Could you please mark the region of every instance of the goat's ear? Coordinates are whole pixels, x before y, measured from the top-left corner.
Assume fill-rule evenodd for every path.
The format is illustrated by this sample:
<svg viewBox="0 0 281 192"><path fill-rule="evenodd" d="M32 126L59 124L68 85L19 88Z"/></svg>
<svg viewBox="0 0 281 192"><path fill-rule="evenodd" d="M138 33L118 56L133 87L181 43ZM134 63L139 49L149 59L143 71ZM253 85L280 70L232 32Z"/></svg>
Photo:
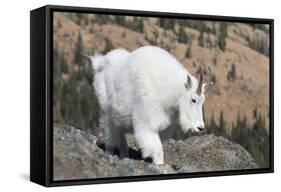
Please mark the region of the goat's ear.
<svg viewBox="0 0 281 192"><path fill-rule="evenodd" d="M185 84L185 88L188 90L190 90L192 87L192 81L190 76L188 74L187 76L187 80Z"/></svg>

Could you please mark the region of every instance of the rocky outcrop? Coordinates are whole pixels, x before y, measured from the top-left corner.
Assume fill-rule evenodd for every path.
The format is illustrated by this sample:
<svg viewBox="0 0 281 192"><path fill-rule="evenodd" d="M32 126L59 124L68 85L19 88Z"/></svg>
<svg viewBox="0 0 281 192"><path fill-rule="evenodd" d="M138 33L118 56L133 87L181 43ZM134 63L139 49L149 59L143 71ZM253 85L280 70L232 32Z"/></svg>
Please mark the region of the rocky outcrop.
<svg viewBox="0 0 281 192"><path fill-rule="evenodd" d="M133 137L128 137L130 149L129 158L119 159L118 155L110 155L104 152L102 148L97 145L97 137L70 126L66 125L54 124L53 137L53 150L54 180L84 179L91 178L111 177L160 174L175 173L201 172L206 171L225 170L246 169L257 168L257 165L249 153L244 148L237 144L233 143L222 137L218 137L214 135L193 136L185 140L181 140L177 141L172 139L165 141L163 145L165 157L165 164L161 165L155 165L140 158L140 154L135 146Z"/></svg>

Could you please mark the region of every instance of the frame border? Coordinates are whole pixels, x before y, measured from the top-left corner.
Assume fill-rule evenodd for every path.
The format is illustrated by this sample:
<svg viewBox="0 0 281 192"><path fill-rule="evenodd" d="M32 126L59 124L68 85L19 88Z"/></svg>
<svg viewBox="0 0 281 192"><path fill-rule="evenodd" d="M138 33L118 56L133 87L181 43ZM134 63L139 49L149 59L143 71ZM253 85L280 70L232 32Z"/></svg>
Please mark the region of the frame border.
<svg viewBox="0 0 281 192"><path fill-rule="evenodd" d="M191 178L217 176L240 175L264 173L274 173L274 19L268 19L244 17L221 16L215 15L210 15L192 14L178 13L146 11L111 9L100 8L80 7L69 6L47 5L44 7L46 12L45 18L46 26L46 55L45 59L46 65L46 83L45 81L46 89L46 126L45 130L46 142L45 141L46 156L44 160L46 162L45 173L46 178L45 182L45 186L63 186L87 184L114 183L125 182L156 180L170 179ZM96 14L123 15L136 16L155 17L181 19L206 20L213 21L238 22L243 23L250 23L269 24L270 43L269 47L270 51L269 60L270 66L269 73L270 91L269 96L270 108L269 112L270 120L269 126L270 131L269 135L270 139L270 167L268 168L247 169L241 170L233 170L219 171L201 172L185 173L169 174L153 175L135 176L113 177L86 179L70 180L53 181L53 112L52 108L53 104L53 63L52 65L53 57L53 12L66 12ZM36 114L31 113L31 116Z"/></svg>

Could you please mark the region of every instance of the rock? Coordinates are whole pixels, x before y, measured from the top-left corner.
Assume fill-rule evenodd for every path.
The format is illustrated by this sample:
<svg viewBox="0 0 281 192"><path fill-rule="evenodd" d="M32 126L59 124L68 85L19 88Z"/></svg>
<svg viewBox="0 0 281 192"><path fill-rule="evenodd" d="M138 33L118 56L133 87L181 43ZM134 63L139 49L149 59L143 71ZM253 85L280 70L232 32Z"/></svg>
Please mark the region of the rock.
<svg viewBox="0 0 281 192"><path fill-rule="evenodd" d="M140 154L137 150L132 136L128 137L130 149L130 157L121 159L116 155L111 155L104 152L102 148L97 145L97 137L75 128L67 125L54 124L53 136L53 148L54 180L87 179L91 178L110 177L145 175L165 174L223 170L246 169L257 168L257 165L249 153L244 148L237 144L231 142L225 138L212 135L194 136L182 141L176 141L172 139L167 140L163 145L165 157L165 164L161 165L157 165L145 161L140 158Z"/></svg>
<svg viewBox="0 0 281 192"><path fill-rule="evenodd" d="M165 159L166 163L174 166L177 170L177 172L188 172L207 171L230 170L258 168L256 163L248 152L241 146L237 144L231 142L225 138L216 136L212 133L211 135L195 136L189 138L183 141L176 141L171 139L164 143Z"/></svg>

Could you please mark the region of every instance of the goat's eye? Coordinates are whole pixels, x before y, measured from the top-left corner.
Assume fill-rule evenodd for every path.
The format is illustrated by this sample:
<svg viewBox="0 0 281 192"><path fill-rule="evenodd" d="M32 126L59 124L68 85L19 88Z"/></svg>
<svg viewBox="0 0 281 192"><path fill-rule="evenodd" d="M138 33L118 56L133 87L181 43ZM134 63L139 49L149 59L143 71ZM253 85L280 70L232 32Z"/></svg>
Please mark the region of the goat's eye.
<svg viewBox="0 0 281 192"><path fill-rule="evenodd" d="M190 100L193 102L191 103L196 103L196 100L194 99Z"/></svg>

